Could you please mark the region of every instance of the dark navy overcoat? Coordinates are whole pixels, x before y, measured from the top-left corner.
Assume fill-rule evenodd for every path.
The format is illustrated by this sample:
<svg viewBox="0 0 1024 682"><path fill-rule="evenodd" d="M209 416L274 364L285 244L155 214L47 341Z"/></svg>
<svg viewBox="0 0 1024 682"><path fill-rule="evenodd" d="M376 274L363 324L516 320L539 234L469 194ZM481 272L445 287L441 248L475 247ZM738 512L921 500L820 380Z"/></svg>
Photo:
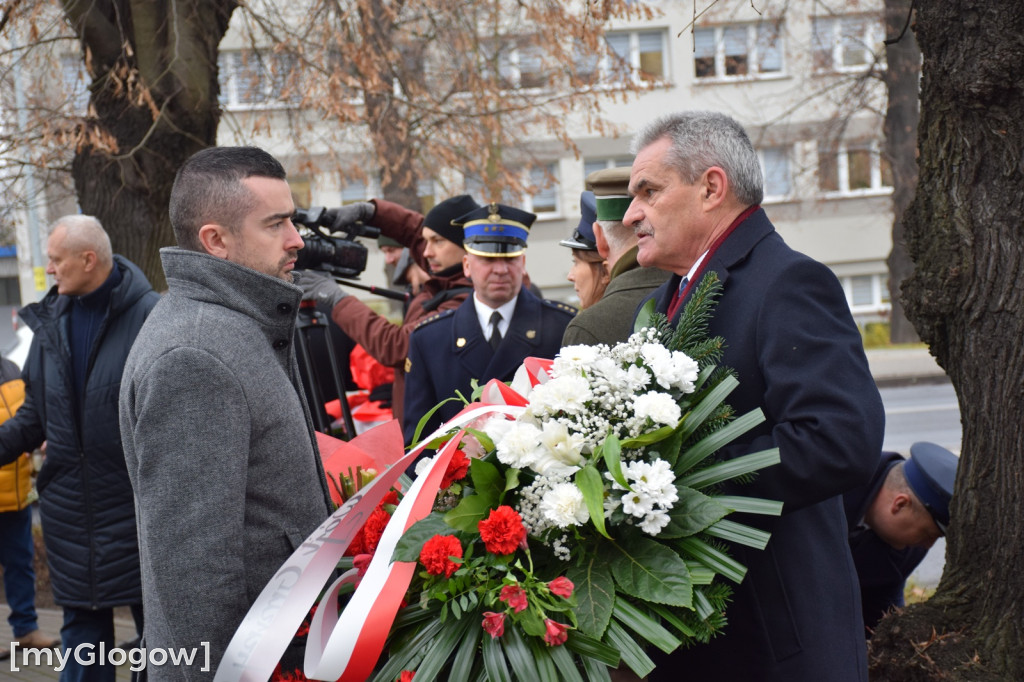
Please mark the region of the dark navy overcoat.
<svg viewBox="0 0 1024 682"><path fill-rule="evenodd" d="M778 446L782 464L762 470L751 484L728 486L725 492L783 501L782 517L741 517L736 520L757 525L773 533L765 551L731 545L731 554L749 569L726 612L728 623L723 636L660 660L650 680L705 679L835 682L867 680L866 652L856 574L849 550L841 495L867 481L876 467L884 430L884 408L868 367L861 340L839 281L826 266L789 248L761 209L755 210L708 258L707 269L717 272L724 288L710 326L711 333L725 338L724 364L736 370L740 385L727 399L740 415L760 407L766 421L718 454L725 459ZM665 312L681 278L676 274L655 293L659 311Z"/></svg>

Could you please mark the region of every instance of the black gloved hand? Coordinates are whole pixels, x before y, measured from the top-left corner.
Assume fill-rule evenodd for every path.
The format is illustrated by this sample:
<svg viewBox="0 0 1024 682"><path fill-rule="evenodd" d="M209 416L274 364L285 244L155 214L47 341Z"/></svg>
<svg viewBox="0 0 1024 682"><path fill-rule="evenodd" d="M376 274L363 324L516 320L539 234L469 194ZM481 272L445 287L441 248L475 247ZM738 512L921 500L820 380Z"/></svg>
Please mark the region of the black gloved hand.
<svg viewBox="0 0 1024 682"><path fill-rule="evenodd" d="M306 270L301 272L299 279L297 283L303 290L302 300L312 300L326 304L332 309L340 300L349 295L331 278L320 273Z"/></svg>
<svg viewBox="0 0 1024 682"><path fill-rule="evenodd" d="M376 207L372 202L356 202L339 207L327 210L324 215L325 221L330 223L329 228L332 231L337 231L350 225L357 222L369 223L375 215Z"/></svg>

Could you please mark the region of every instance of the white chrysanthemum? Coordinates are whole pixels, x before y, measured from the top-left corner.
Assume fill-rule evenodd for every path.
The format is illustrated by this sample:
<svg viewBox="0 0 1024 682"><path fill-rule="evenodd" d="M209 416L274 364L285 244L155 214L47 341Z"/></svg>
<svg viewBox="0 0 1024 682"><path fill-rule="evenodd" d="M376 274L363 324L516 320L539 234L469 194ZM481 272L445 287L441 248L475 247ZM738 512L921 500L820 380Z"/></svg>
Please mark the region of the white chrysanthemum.
<svg viewBox="0 0 1024 682"><path fill-rule="evenodd" d="M658 507L669 508L678 500L678 492L674 480L675 476L668 461L657 459L652 462L636 461L631 462L624 468L624 474L631 484L631 488L636 492L649 496Z"/></svg>
<svg viewBox="0 0 1024 682"><path fill-rule="evenodd" d="M509 466L522 469L530 466L536 461L541 449L541 430L531 424L517 421L495 444L499 461Z"/></svg>
<svg viewBox="0 0 1024 682"><path fill-rule="evenodd" d="M658 392L649 392L635 397L633 407L635 415L640 419L649 418L656 424L675 426L681 417L681 410L670 394Z"/></svg>
<svg viewBox="0 0 1024 682"><path fill-rule="evenodd" d="M531 395L529 410L533 415L550 414L555 414L562 412L571 414L578 413L586 409L586 404L592 397L592 392L588 381L583 376L562 376L535 387Z"/></svg>
<svg viewBox="0 0 1024 682"><path fill-rule="evenodd" d="M498 414L487 420L479 428L489 437L493 443L497 443L516 426L517 422L508 418L502 414Z"/></svg>
<svg viewBox="0 0 1024 682"><path fill-rule="evenodd" d="M672 361L674 368L673 384L684 393L692 393L695 388L695 383L699 374L699 366L697 362L681 351L672 351Z"/></svg>
<svg viewBox="0 0 1024 682"><path fill-rule="evenodd" d="M676 374L672 354L667 348L657 343L646 343L641 348L641 355L645 363L650 369L656 382L664 388L669 389L673 387Z"/></svg>
<svg viewBox="0 0 1024 682"><path fill-rule="evenodd" d="M614 495L609 495L605 497L603 504L604 510L604 516L607 520L618 509L621 504L621 499Z"/></svg>
<svg viewBox="0 0 1024 682"><path fill-rule="evenodd" d="M626 514L638 517L644 517L653 510L654 504L654 500L650 495L637 491L628 491L621 497L623 510Z"/></svg>
<svg viewBox="0 0 1024 682"><path fill-rule="evenodd" d="M593 362L591 366L591 374L597 377L603 377L607 379L611 379L618 376L622 371L620 362L610 356L602 356Z"/></svg>
<svg viewBox="0 0 1024 682"><path fill-rule="evenodd" d="M630 393L637 393L647 388L652 379L650 372L643 367L635 365L631 365L619 374L622 388Z"/></svg>
<svg viewBox="0 0 1024 682"><path fill-rule="evenodd" d="M639 525L643 531L653 536L658 534L669 522L669 515L663 510L655 509L646 515Z"/></svg>
<svg viewBox="0 0 1024 682"><path fill-rule="evenodd" d="M569 483L561 483L551 488L544 496L540 505L541 511L545 518L560 528L584 524L589 520L590 516L582 494L576 485Z"/></svg>
<svg viewBox="0 0 1024 682"><path fill-rule="evenodd" d="M602 355L598 352L602 349L598 346L582 345L574 345L562 347L552 364L552 369L556 375L578 374L579 369L588 367Z"/></svg>

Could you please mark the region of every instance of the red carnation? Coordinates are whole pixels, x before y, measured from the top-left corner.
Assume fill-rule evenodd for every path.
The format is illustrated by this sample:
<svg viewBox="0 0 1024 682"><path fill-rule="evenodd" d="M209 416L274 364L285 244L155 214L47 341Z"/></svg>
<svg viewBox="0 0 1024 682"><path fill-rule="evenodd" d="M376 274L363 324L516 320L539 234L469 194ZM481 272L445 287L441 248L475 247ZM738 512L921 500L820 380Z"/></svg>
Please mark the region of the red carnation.
<svg viewBox="0 0 1024 682"><path fill-rule="evenodd" d="M548 587L552 594L567 599L571 598L574 588L574 584L567 578L563 576L560 576L549 582Z"/></svg>
<svg viewBox="0 0 1024 682"><path fill-rule="evenodd" d="M369 516L364 524L357 533L345 552L345 556L354 556L360 554L373 554L376 550L384 530L391 518L390 514L378 505Z"/></svg>
<svg viewBox="0 0 1024 682"><path fill-rule="evenodd" d="M491 511L487 519L478 522L478 528L486 549L493 554L502 555L512 554L526 537L526 530L518 513L507 505L502 505Z"/></svg>
<svg viewBox="0 0 1024 682"><path fill-rule="evenodd" d="M463 558L463 549L458 539L453 536L447 536L435 535L425 543L419 557L420 562L424 565L428 573L432 575L443 575L448 578L459 568L458 564L450 560L450 556Z"/></svg>
<svg viewBox="0 0 1024 682"><path fill-rule="evenodd" d="M414 671L403 670L400 675L399 682L413 682L414 677L416 672Z"/></svg>
<svg viewBox="0 0 1024 682"><path fill-rule="evenodd" d="M567 639L567 632L568 626L554 621L550 619L545 619L545 625L546 631L542 639L550 646L557 646L563 644Z"/></svg>
<svg viewBox="0 0 1024 682"><path fill-rule="evenodd" d="M481 627L494 639L502 636L504 631L504 621L506 617L504 613L485 612Z"/></svg>
<svg viewBox="0 0 1024 682"><path fill-rule="evenodd" d="M502 588L498 598L512 607L514 612L518 613L524 610L528 607L527 598L527 594L523 588L518 585L507 585Z"/></svg>
<svg viewBox="0 0 1024 682"><path fill-rule="evenodd" d="M441 482L441 489L446 489L451 486L454 482L465 478L470 466L470 461L462 450L456 450L448 465Z"/></svg>

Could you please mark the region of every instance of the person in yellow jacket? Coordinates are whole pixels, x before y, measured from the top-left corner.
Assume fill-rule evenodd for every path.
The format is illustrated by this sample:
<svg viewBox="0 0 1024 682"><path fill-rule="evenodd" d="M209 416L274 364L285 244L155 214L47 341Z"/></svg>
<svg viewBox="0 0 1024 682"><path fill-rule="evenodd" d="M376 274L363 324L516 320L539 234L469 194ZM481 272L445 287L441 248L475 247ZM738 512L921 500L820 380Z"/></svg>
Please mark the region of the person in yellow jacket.
<svg viewBox="0 0 1024 682"><path fill-rule="evenodd" d="M32 499L32 465L29 454L25 453L16 460L0 468L0 565L3 569L4 590L10 610L8 618L13 634L12 645L15 641L20 648L50 648L60 645L59 639L42 633L38 628L35 606L35 575L33 565L34 549L32 531L32 512L30 506ZM0 362L0 424L10 418L24 401L24 385L17 365L4 357ZM10 657L10 648L0 646L0 660Z"/></svg>

